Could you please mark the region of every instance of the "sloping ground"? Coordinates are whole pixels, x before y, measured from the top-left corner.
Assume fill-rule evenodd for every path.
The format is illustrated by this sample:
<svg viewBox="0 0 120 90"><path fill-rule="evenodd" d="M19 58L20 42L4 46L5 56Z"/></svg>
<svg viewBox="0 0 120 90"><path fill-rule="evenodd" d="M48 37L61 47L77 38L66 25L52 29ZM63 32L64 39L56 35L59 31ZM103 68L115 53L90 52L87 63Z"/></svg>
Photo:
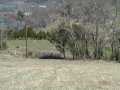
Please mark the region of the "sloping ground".
<svg viewBox="0 0 120 90"><path fill-rule="evenodd" d="M73 61L65 60L67 61L61 60L46 60L28 59L16 58L9 55L0 55L0 90L120 90L120 64L118 63L113 62L97 61Z"/></svg>
<svg viewBox="0 0 120 90"><path fill-rule="evenodd" d="M57 51L54 45L48 41L46 40L28 40L28 50L36 50L41 51L39 50L44 51ZM25 44L26 46L25 40L9 40L8 42L7 40L8 50L13 50L11 51L17 50L17 51L21 50L25 50Z"/></svg>

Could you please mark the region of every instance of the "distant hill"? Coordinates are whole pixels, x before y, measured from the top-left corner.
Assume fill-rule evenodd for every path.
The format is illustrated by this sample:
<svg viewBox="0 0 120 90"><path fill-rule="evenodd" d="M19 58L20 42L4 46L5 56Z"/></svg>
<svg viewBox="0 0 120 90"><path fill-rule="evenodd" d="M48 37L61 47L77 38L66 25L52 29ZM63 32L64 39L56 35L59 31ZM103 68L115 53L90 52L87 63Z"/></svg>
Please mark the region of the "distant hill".
<svg viewBox="0 0 120 90"><path fill-rule="evenodd" d="M28 2L33 2L39 4L40 3L41 4L47 2L49 0L25 0L23 1L30 3Z"/></svg>
<svg viewBox="0 0 120 90"><path fill-rule="evenodd" d="M23 1L27 3L34 3L41 4L47 2L49 0L0 0L0 4L7 3L5 2L17 1Z"/></svg>

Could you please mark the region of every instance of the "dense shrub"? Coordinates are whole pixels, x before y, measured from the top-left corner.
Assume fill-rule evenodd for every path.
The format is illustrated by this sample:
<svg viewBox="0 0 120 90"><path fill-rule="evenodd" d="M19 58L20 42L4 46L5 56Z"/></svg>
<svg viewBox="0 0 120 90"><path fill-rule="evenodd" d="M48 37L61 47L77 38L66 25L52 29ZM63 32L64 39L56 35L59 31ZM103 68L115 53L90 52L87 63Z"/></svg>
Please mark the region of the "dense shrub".
<svg viewBox="0 0 120 90"><path fill-rule="evenodd" d="M60 53L47 52L40 52L36 54L36 58L37 57L41 59L64 59L63 55L59 54Z"/></svg>
<svg viewBox="0 0 120 90"><path fill-rule="evenodd" d="M48 39L50 34L49 32L41 31L37 34L37 39L41 40L42 39Z"/></svg>
<svg viewBox="0 0 120 90"><path fill-rule="evenodd" d="M7 44L4 40L2 43L2 50L7 50L8 48ZM0 50L1 48L1 43L0 45Z"/></svg>
<svg viewBox="0 0 120 90"><path fill-rule="evenodd" d="M23 29L16 31L13 32L13 39L16 39L25 38L26 30L26 28L23 28ZM27 30L27 34L28 38L34 38L35 40L36 36L36 33L33 29L32 27L28 27Z"/></svg>

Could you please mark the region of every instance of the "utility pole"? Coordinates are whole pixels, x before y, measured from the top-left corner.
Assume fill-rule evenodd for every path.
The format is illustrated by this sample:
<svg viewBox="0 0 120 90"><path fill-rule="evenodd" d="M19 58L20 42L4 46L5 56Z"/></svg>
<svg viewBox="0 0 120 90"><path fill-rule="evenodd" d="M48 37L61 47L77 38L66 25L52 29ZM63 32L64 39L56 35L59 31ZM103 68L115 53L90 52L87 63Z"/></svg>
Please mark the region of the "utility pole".
<svg viewBox="0 0 120 90"><path fill-rule="evenodd" d="M25 36L26 42L26 58L28 58L28 47L27 36L28 31L27 30L27 25L25 26L26 32Z"/></svg>
<svg viewBox="0 0 120 90"><path fill-rule="evenodd" d="M1 29L0 32L0 48L2 54L3 46L3 26L2 26L4 22L3 17L2 15L1 19L1 23L0 24L2 24L0 28Z"/></svg>
<svg viewBox="0 0 120 90"><path fill-rule="evenodd" d="M26 47L26 58L28 58L28 28L30 25L27 20L27 16L25 19L26 19L25 26L25 35Z"/></svg>
<svg viewBox="0 0 120 90"><path fill-rule="evenodd" d="M0 43L1 45L0 44L1 48L0 46L1 50L1 52L2 54L2 29L0 33L1 35L0 41L1 41Z"/></svg>

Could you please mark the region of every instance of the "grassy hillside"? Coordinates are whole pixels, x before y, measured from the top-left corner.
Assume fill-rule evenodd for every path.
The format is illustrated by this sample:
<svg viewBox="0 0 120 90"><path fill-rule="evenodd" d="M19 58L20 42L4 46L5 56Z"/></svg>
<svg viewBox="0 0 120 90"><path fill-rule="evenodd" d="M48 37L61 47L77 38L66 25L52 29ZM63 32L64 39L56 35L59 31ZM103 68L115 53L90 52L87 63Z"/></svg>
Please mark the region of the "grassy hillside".
<svg viewBox="0 0 120 90"><path fill-rule="evenodd" d="M44 40L28 40L28 53L31 52L32 52L32 55L28 57L35 58L39 58L42 54L44 57L44 54L52 53L56 54L54 53L58 53L58 52L54 45L49 42L50 41ZM17 56L18 57L25 57L26 45L26 41L24 40L9 40L8 42L7 40L8 49L3 53L6 53Z"/></svg>
<svg viewBox="0 0 120 90"><path fill-rule="evenodd" d="M28 40L28 49L31 50L44 51L56 51L56 50L55 46L48 41L46 40ZM11 40L7 41L8 46L8 50L14 50L12 51L17 50L19 51L20 50L25 50L25 44L26 46L25 42L26 44L25 40Z"/></svg>
<svg viewBox="0 0 120 90"><path fill-rule="evenodd" d="M46 60L28 59L26 60L21 58L17 58L10 56L4 55L0 55L0 90L120 90L120 67L119 63L102 61L73 61L65 60L67 61L61 60Z"/></svg>

